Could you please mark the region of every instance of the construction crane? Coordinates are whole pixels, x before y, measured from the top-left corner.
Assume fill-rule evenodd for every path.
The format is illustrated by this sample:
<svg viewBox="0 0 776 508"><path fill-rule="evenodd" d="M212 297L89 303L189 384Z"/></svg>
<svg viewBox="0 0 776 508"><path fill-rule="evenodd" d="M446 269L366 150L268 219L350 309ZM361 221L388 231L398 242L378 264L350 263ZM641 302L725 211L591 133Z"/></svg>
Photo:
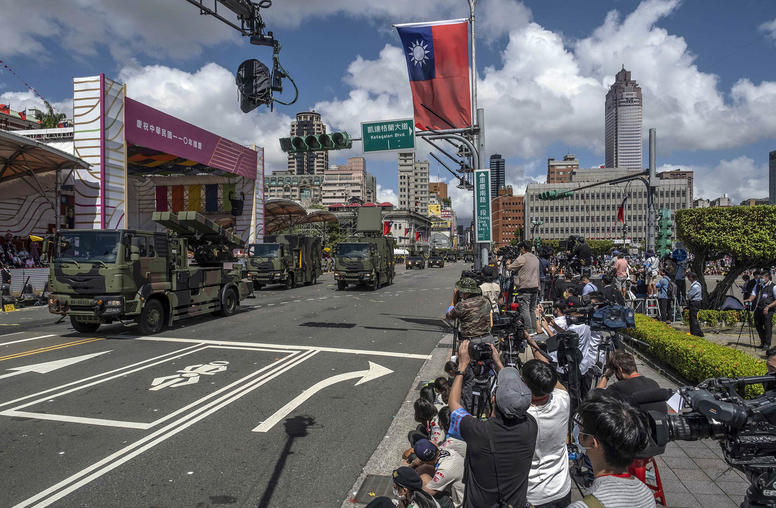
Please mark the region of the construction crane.
<svg viewBox="0 0 776 508"><path fill-rule="evenodd" d="M250 38L250 44L271 47L273 50L271 71L265 64L255 59L246 60L237 68L236 81L240 97L240 106L243 113L248 113L260 105L266 105L272 110L275 102L285 105L294 104L298 97L298 89L294 81L279 62L280 43L274 36L272 31L265 32L266 25L260 13L260 9L266 9L272 6L272 0L262 0L255 2L248 0L185 0L189 3L199 8L201 15L210 15L238 31L243 36ZM285 102L274 97L274 92L281 93L283 89L282 78L288 78L296 91L292 100ZM224 7L237 17L236 21L225 16L223 12Z"/></svg>

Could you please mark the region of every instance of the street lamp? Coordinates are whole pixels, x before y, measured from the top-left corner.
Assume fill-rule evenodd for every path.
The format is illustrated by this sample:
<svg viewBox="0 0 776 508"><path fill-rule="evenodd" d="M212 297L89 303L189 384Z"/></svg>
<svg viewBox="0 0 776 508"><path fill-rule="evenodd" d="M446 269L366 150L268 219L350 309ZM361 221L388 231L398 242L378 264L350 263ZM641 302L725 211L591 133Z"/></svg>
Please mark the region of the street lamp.
<svg viewBox="0 0 776 508"><path fill-rule="evenodd" d="M545 223L541 220L533 219L531 221L531 243L534 244L534 240L535 232L536 228L544 224Z"/></svg>

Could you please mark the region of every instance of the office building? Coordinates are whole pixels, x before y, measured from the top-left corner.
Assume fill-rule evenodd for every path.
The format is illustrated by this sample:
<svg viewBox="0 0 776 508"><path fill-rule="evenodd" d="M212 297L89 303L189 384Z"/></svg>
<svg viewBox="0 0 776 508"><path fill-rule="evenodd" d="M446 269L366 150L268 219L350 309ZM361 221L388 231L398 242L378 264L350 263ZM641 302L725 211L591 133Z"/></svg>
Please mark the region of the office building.
<svg viewBox="0 0 776 508"><path fill-rule="evenodd" d="M548 158L547 169L547 183L567 183L571 181L571 177L573 172L579 169L579 161L571 154L566 154L561 161L557 161L553 158Z"/></svg>
<svg viewBox="0 0 776 508"><path fill-rule="evenodd" d="M499 154L494 154L490 156L490 162L491 192L490 196L492 198L498 195L498 190L505 186L505 159Z"/></svg>
<svg viewBox="0 0 776 508"><path fill-rule="evenodd" d="M283 198L298 201L305 207L315 204L321 204L324 175L298 175L290 171L275 171L269 176L265 178L265 198Z"/></svg>
<svg viewBox="0 0 776 508"><path fill-rule="evenodd" d="M292 174L301 175L322 175L329 166L327 151L309 151L298 153L288 153L288 169ZM326 133L326 128L321 119L321 115L314 111L297 113L296 120L291 122L290 136L302 136L322 134Z"/></svg>
<svg viewBox="0 0 776 508"><path fill-rule="evenodd" d="M776 206L776 150L769 152L769 203Z"/></svg>
<svg viewBox="0 0 776 508"><path fill-rule="evenodd" d="M509 245L511 241L517 237L519 239L523 237L522 233L524 228L524 205L523 196L514 196L512 186L507 186L500 189L498 196L491 201L493 241L497 249L504 246Z"/></svg>
<svg viewBox="0 0 776 508"><path fill-rule="evenodd" d="M362 202L373 202L375 198L376 179L366 172L366 166L364 157L353 157L348 159L347 165L333 166L326 171L323 176L322 193L322 205L328 206L340 203L348 203L351 198L356 198Z"/></svg>
<svg viewBox="0 0 776 508"><path fill-rule="evenodd" d="M732 206L732 202L726 193L721 196L710 201L709 207L727 207Z"/></svg>
<svg viewBox="0 0 776 508"><path fill-rule="evenodd" d="M425 215L428 213L429 198L429 161L420 162L415 160L415 151L409 152L399 152L398 157L399 199L398 209L408 210Z"/></svg>
<svg viewBox="0 0 776 508"><path fill-rule="evenodd" d="M448 184L444 182L429 182L429 192L431 196L435 196L439 200L448 200Z"/></svg>
<svg viewBox="0 0 776 508"><path fill-rule="evenodd" d="M683 180L687 180L690 197L690 202L694 202L693 194L694 176L694 172L691 170L686 170L676 169L674 170L657 173L657 177L662 180L676 179Z"/></svg>
<svg viewBox="0 0 776 508"><path fill-rule="evenodd" d="M752 206L769 205L769 198L748 198L740 202L740 206Z"/></svg>
<svg viewBox="0 0 776 508"><path fill-rule="evenodd" d="M611 86L606 96L605 107L605 164L607 168L617 168L633 170L642 170L642 91L636 82L632 80L630 71L625 70L624 65L622 70L617 73L615 81Z"/></svg>
<svg viewBox="0 0 776 508"><path fill-rule="evenodd" d="M617 220L618 210L626 192L628 196L624 213L627 226L627 239L645 246L647 234L647 210L646 187L638 181L613 185L604 185L575 192L571 197L557 200L539 200L539 194L549 190L566 191L589 184L632 175L639 172L616 168L580 169L573 174L571 182L560 184L528 184L524 198L525 214L524 224L530 224L533 219L540 220L545 223L536 228L535 236L545 239L565 239L572 235L582 235L587 238L606 239L623 239L623 224ZM691 190L687 179L667 178L656 181L655 209L667 208L674 211L692 206Z"/></svg>

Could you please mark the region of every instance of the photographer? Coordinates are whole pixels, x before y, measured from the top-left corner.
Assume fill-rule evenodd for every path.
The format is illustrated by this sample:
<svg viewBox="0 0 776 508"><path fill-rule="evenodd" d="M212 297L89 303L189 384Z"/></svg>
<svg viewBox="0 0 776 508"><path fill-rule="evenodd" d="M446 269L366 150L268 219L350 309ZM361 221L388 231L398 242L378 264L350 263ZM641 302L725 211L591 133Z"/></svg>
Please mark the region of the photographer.
<svg viewBox="0 0 776 508"><path fill-rule="evenodd" d="M595 388L602 391L605 395L614 397L629 402L642 411L652 410L667 414L668 409L661 389L657 382L640 374L637 370L636 362L633 355L624 351L615 351L608 361L605 372ZM607 388L608 381L614 376L618 381Z"/></svg>
<svg viewBox="0 0 776 508"><path fill-rule="evenodd" d="M592 271L592 253L591 249L587 244L584 237L579 237L572 254L572 259L579 268L581 273L589 276Z"/></svg>
<svg viewBox="0 0 776 508"><path fill-rule="evenodd" d="M610 397L596 395L582 404L577 411L574 421L578 426L580 444L584 447L593 467L595 479L587 497L570 505L571 508L592 508L596 506L640 508L651 508L656 506L654 495L646 485L628 473L628 467L640 451L648 444L648 430L641 416L630 404Z"/></svg>
<svg viewBox="0 0 776 508"><path fill-rule="evenodd" d="M497 281L498 277L496 268L494 267L487 266L482 268L481 272L483 281L479 286L482 294L490 302L492 311L497 313L502 299L501 294L500 287Z"/></svg>
<svg viewBox="0 0 776 508"><path fill-rule="evenodd" d="M463 506L467 508L477 508L495 506L510 506L522 508L526 505L526 495L531 461L536 444L537 426L535 419L527 413L531 400L531 392L523 382L517 369L508 366L499 371L497 384L492 399L493 410L490 418L485 422L471 416L461 405L461 397L463 370L469 367L469 342L463 341L458 351L459 371L451 390L449 399L451 414L450 434L454 436L460 435L467 444L465 463L465 496Z"/></svg>
<svg viewBox="0 0 776 508"><path fill-rule="evenodd" d="M769 270L762 270L760 273L760 278L746 302L755 302L754 315L754 322L760 339L760 343L759 347L766 349L771 347L774 308L776 308L776 288L771 279L771 275Z"/></svg>
<svg viewBox="0 0 776 508"><path fill-rule="evenodd" d="M602 281L604 286L601 292L605 300L610 304L615 304L623 306L626 304L622 293L615 285L613 276L605 273L602 277Z"/></svg>
<svg viewBox="0 0 776 508"><path fill-rule="evenodd" d="M517 288L517 293L520 313L524 323L533 331L533 326L531 317L537 304L539 293L539 260L534 254L530 252L530 243L523 241L519 245L521 255L512 263L507 268L513 272L517 272L517 277L515 281Z"/></svg>

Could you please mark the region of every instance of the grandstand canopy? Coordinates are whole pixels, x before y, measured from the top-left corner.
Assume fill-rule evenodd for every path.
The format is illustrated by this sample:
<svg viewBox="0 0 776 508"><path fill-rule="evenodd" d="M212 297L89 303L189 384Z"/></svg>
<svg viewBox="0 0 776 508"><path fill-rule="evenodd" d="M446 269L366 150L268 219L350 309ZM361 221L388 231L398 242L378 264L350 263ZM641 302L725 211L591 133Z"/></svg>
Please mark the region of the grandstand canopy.
<svg viewBox="0 0 776 508"><path fill-rule="evenodd" d="M17 178L28 176L34 176L38 174L61 169L86 168L90 167L86 162L70 154L36 141L4 131L0 131L0 183Z"/></svg>

